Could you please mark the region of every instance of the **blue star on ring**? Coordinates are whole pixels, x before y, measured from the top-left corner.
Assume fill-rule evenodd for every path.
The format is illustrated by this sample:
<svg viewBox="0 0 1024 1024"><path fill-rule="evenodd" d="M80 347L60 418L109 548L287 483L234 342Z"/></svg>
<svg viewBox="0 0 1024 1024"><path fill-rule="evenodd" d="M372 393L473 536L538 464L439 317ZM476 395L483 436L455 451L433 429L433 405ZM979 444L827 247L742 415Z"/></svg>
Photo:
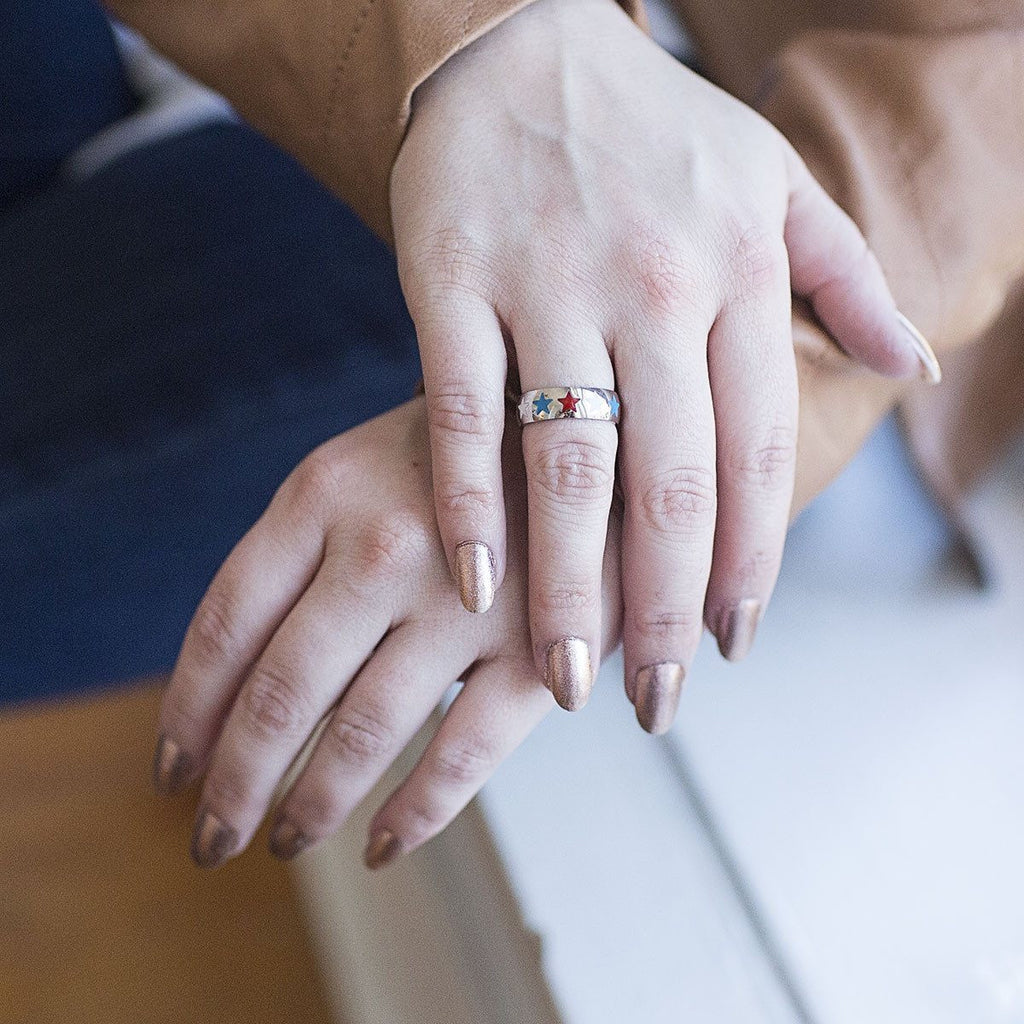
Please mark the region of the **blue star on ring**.
<svg viewBox="0 0 1024 1024"><path fill-rule="evenodd" d="M621 406L619 398L614 394L609 397L609 402L610 414L613 418L617 418L619 415Z"/></svg>
<svg viewBox="0 0 1024 1024"><path fill-rule="evenodd" d="M533 402L535 416L546 415L550 413L550 408L552 401L542 392Z"/></svg>

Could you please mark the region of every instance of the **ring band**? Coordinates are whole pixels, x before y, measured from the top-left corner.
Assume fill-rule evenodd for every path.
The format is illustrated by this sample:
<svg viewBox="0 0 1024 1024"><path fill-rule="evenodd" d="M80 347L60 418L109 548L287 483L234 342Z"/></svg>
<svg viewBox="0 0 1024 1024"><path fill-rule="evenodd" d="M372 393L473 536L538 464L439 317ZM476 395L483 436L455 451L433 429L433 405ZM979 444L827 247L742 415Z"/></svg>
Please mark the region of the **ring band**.
<svg viewBox="0 0 1024 1024"><path fill-rule="evenodd" d="M521 395L518 406L521 424L525 426L530 423L566 418L587 419L618 423L621 410L621 402L616 392L612 390L582 386L550 387L528 391Z"/></svg>

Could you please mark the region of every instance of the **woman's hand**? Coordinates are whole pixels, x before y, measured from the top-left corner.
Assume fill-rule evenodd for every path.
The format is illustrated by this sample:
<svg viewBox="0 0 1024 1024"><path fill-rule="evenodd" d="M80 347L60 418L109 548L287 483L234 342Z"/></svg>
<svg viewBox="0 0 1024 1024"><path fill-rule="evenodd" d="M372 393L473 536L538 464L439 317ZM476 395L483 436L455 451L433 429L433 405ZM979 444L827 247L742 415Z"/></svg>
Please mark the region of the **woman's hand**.
<svg viewBox="0 0 1024 1024"><path fill-rule="evenodd" d="M372 867L421 844L449 823L501 762L555 704L538 678L526 642L525 537L514 528L510 536L507 582L489 617L467 615L452 588L435 520L422 398L326 442L298 466L219 571L195 614L162 703L154 775L158 792L172 792L205 775L192 850L199 865L214 866L245 848L265 814L283 776L325 714L330 717L303 771L277 809L271 848L285 858L336 831L426 720L454 679L464 679L464 685L416 767L373 819L367 858ZM505 487L511 523L522 522L525 488L518 445L507 446ZM610 551L607 610L617 610L617 550ZM609 643L618 636L618 618L606 624Z"/></svg>
<svg viewBox="0 0 1024 1024"><path fill-rule="evenodd" d="M880 373L908 377L938 373L930 349L898 315L878 265L857 228L826 195L782 136L759 115L682 66L641 33L611 0L537 0L445 63L416 93L411 126L392 173L391 202L402 285L419 335L427 393L437 515L447 557L468 609L484 612L507 567L500 452L507 353L516 362L522 391L563 384L616 388L623 401L621 477L626 503L623 548L627 690L678 687L707 621L726 657L739 658L748 650L779 569L793 486L797 395L790 325L790 289L806 297L829 332L849 354ZM618 439L610 423L568 419L526 426L522 439L529 493L529 611L535 660L560 704L574 709L587 699L600 632L601 574Z"/></svg>

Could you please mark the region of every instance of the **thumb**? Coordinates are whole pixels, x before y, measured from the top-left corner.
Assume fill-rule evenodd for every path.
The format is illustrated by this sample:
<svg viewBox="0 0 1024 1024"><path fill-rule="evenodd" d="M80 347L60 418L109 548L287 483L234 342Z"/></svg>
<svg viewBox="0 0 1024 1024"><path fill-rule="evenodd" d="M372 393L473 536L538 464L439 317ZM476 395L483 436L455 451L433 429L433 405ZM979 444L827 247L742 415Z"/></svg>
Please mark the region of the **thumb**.
<svg viewBox="0 0 1024 1024"><path fill-rule="evenodd" d="M854 359L884 376L900 378L921 378L936 384L941 378L941 369L935 355L925 338L898 310L877 259L853 220L831 199L792 147L788 147L790 178L790 198L785 230L793 292L809 300L819 320L839 345Z"/></svg>

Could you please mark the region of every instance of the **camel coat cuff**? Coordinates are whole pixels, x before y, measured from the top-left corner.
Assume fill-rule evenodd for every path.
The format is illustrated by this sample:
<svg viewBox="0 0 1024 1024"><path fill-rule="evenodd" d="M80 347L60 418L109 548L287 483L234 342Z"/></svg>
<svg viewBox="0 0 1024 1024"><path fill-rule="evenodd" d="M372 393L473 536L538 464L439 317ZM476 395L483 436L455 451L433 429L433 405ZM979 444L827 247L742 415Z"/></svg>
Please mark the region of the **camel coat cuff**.
<svg viewBox="0 0 1024 1024"><path fill-rule="evenodd" d="M929 23L916 27L911 19L879 29L814 29L795 34L768 68L757 105L789 139L818 179L857 222L883 266L899 306L931 340L946 375L940 388L898 384L866 375L831 344L806 311L799 311L793 324L801 381L801 468L797 506L819 491L856 451L883 414L899 404L912 448L933 491L957 520L969 486L1019 428L1024 417L1024 304L1018 284L1024 275L1024 141L1021 131L1020 69L1024 66L1024 25L955 24L938 31L935 4Z"/></svg>
<svg viewBox="0 0 1024 1024"><path fill-rule="evenodd" d="M209 0L106 0L113 14L136 30L189 73L223 93L245 119L291 154L349 205L376 232L390 242L389 177L409 121L412 95L417 86L454 54L533 0ZM623 8L643 26L645 22L640 0L621 0Z"/></svg>

